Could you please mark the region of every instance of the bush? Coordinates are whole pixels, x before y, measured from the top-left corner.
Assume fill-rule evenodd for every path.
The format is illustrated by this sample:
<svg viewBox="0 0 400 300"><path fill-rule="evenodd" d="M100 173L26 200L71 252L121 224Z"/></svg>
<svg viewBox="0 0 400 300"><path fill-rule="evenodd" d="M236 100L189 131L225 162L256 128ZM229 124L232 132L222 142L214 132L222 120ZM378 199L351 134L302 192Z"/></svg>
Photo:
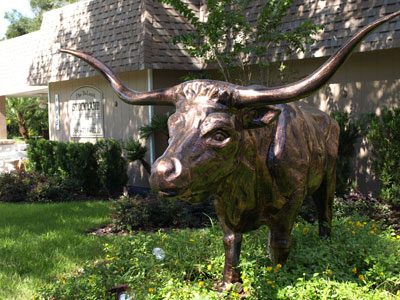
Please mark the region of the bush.
<svg viewBox="0 0 400 300"><path fill-rule="evenodd" d="M189 227L193 228L202 227L210 224L210 217L215 219L216 215L212 201L197 205L193 205L189 203L177 200L162 199L153 194L144 198L138 195L131 197L123 197L115 203L114 211L112 215L114 227L118 230L129 231L138 229L151 230L162 228L184 228Z"/></svg>
<svg viewBox="0 0 400 300"><path fill-rule="evenodd" d="M381 117L370 113L368 117L369 124L367 137L373 147L372 152L375 158L373 166L378 178L382 183L381 196L384 201L389 204L396 205L400 204L400 108L395 108L394 110L384 109L382 110Z"/></svg>
<svg viewBox="0 0 400 300"><path fill-rule="evenodd" d="M337 162L336 179L336 195L341 197L350 191L353 186L354 178L354 173L351 164L352 159L354 158L356 153L355 148L355 144L358 138L361 137L361 127L360 122L355 122L351 121L349 113L345 112L340 112L336 113L331 113L331 117L333 117L338 123L340 128L340 132L338 154Z"/></svg>
<svg viewBox="0 0 400 300"><path fill-rule="evenodd" d="M41 139L28 141L28 157L29 161L28 168L37 172L44 173L48 178L53 177L60 181L68 180L73 187L86 191L88 194L96 192L100 189L106 189L111 194L117 193L121 192L128 179L126 172L126 164L122 156L122 150L120 144L114 140L104 140L100 141L95 144L89 143L71 143L51 141Z"/></svg>
<svg viewBox="0 0 400 300"><path fill-rule="evenodd" d="M95 144L95 156L98 164L97 169L97 175L99 176L99 180L102 187L106 188L109 194L121 193L128 180L127 170L126 163L122 155L122 149L121 145L118 141L111 139L107 140L103 140L99 141Z"/></svg>
<svg viewBox="0 0 400 300"><path fill-rule="evenodd" d="M73 186L67 180L63 180L57 177L49 177L37 172L14 171L9 173L0 174L0 186L2 187L0 191L0 202L56 202L72 200L74 192Z"/></svg>

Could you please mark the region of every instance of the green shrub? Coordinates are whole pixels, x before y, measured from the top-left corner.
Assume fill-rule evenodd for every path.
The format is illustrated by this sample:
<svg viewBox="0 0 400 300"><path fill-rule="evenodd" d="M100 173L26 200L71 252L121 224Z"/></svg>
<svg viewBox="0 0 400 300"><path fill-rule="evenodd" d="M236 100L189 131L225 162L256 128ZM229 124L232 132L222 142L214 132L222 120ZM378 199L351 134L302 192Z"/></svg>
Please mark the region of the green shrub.
<svg viewBox="0 0 400 300"><path fill-rule="evenodd" d="M369 114L368 119L369 123L367 137L373 147L372 151L374 158L374 169L378 178L382 183L382 187L380 197L389 204L396 205L400 204L400 108L396 108L393 110L383 109L380 116Z"/></svg>
<svg viewBox="0 0 400 300"><path fill-rule="evenodd" d="M104 140L100 141L95 144L89 143L71 143L51 141L41 139L39 140L30 140L28 150L28 168L37 172L44 173L48 178L53 177L61 182L68 180L71 185L88 193L96 192L100 189L106 189L110 194L119 193L121 192L128 179L126 172L126 164L122 156L122 150L119 142L112 140Z"/></svg>
<svg viewBox="0 0 400 300"><path fill-rule="evenodd" d="M355 148L355 144L358 138L361 137L361 127L360 122L351 121L349 113L345 112L340 112L336 113L331 113L331 115L338 123L340 127L340 132L338 154L337 162L336 181L336 195L341 197L350 191L353 186L354 178L354 174L351 163L352 160L355 156L356 152Z"/></svg>
<svg viewBox="0 0 400 300"><path fill-rule="evenodd" d="M122 155L122 149L121 145L118 141L111 139L107 140L102 140L98 141L95 145L95 155L98 165L97 170L97 174L99 177L100 184L107 190L109 194L121 193L128 180L127 169L126 163Z"/></svg>
<svg viewBox="0 0 400 300"><path fill-rule="evenodd" d="M26 171L13 171L13 172L1 174L0 179L0 202L53 202L68 201L73 199L74 189L73 185L71 185L69 181L56 177L48 177L40 173L32 171L24 172Z"/></svg>
<svg viewBox="0 0 400 300"><path fill-rule="evenodd" d="M123 197L115 203L114 210L112 215L114 227L118 230L128 231L140 229L151 230L161 228L184 228L189 227L193 228L205 226L210 224L210 218L216 218L214 207L212 202L207 202L197 205L193 205L184 201L164 199L160 198L153 194L143 198L138 195L131 197Z"/></svg>

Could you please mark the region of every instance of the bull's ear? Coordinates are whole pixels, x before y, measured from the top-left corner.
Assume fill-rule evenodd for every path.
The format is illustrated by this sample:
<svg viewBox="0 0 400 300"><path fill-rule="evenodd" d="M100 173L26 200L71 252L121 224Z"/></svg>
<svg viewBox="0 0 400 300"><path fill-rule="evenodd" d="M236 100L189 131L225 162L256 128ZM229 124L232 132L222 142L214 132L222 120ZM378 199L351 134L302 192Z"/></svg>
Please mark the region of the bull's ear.
<svg viewBox="0 0 400 300"><path fill-rule="evenodd" d="M274 106L265 106L267 107L256 108L249 110L242 111L243 115L243 129L251 129L263 127L267 126L275 121L281 113L281 109Z"/></svg>

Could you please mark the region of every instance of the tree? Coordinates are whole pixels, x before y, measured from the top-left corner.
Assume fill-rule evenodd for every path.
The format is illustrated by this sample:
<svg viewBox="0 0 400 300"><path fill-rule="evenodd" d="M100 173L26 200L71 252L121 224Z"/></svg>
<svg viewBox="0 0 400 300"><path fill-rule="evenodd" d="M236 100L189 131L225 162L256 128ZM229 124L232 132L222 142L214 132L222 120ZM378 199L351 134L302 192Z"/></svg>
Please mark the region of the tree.
<svg viewBox="0 0 400 300"><path fill-rule="evenodd" d="M22 15L21 13L14 9L10 12L5 12L4 18L10 22L10 24L7 28L5 35L7 39L11 39L34 31L39 30L42 22L43 13L47 11L61 7L67 4L73 3L79 0L31 0L30 3L31 8L34 14L34 18L30 18Z"/></svg>
<svg viewBox="0 0 400 300"><path fill-rule="evenodd" d="M22 138L26 140L29 139L30 135L40 135L41 131L48 128L48 115L47 104L44 100L40 100L36 98L7 98L6 103L6 116L7 122L10 127L17 126Z"/></svg>
<svg viewBox="0 0 400 300"><path fill-rule="evenodd" d="M248 14L251 0L207 0L207 13L205 21L200 20L192 10L181 0L159 0L160 2L172 5L180 14L186 18L194 28L195 32L174 37L174 43L182 43L188 53L195 57L204 58L207 63L216 63L219 70L226 82L238 82L243 85L247 85L253 80L254 66L259 74L259 83L268 86L270 82L270 70L272 65L279 65L282 72L285 65L273 62L273 50L279 47L283 54L289 55L299 51L305 51L304 43L312 43L316 40L312 37L322 28L307 21L290 30L283 30L283 19L292 4L293 0L273 0L265 1L264 6L260 9L256 20L250 21Z"/></svg>

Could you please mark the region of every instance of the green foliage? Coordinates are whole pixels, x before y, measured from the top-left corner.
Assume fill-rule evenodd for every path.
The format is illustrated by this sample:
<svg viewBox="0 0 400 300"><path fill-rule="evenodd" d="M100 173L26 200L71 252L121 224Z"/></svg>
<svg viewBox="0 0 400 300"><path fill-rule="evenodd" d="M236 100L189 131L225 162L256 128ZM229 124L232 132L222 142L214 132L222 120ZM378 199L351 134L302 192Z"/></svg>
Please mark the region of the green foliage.
<svg viewBox="0 0 400 300"><path fill-rule="evenodd" d="M126 172L126 165L125 161L122 157L122 152L121 145L115 140L108 140L100 141L95 144L87 143L69 143L41 140L28 140L28 156L29 162L28 167L34 171L41 172L47 176L69 181L73 186L89 193L98 191L100 189L106 189L110 194L119 193L121 192L128 179Z"/></svg>
<svg viewBox="0 0 400 300"><path fill-rule="evenodd" d="M251 65L257 66L261 84L268 85L270 80L269 75L271 65L276 64L272 62L273 54L273 49L279 47L285 55L306 50L303 44L315 42L313 36L322 28L314 25L309 21L302 23L297 27L289 30L282 30L283 18L292 4L293 0L275 1L265 1L264 5L259 11L256 21L250 21L247 16L247 11L251 5L251 0L229 0L207 1L208 14L205 22L201 21L183 0L159 0L160 2L172 5L196 30L195 32L175 37L174 42L183 44L186 50L191 56L204 58L208 63L216 63L225 81L232 82L237 80L243 85L247 85L252 79Z"/></svg>
<svg viewBox="0 0 400 300"><path fill-rule="evenodd" d="M241 256L242 284L248 299L398 299L395 295L399 293L400 267L398 263L400 250L400 237L393 236L390 230L382 228L380 223L355 218L335 220L332 239L326 240L318 238L317 226L306 225L302 223L296 224L293 233L293 246L286 266L274 265L265 253L268 237L266 228L262 228L245 235ZM135 299L221 299L240 299L244 294L239 295L234 289L229 292L218 293L215 289L215 285L222 280L224 257L223 244L221 240L222 232L218 227L212 227L195 230L174 230L167 232L146 233L138 232L132 236L121 239L117 242L103 244L107 255L101 260L89 263L77 274L64 274L51 284L42 287L39 293L42 299L116 299L108 290L117 285L127 284L131 287ZM164 259L158 259L152 254L153 248L162 248L166 254Z"/></svg>
<svg viewBox="0 0 400 300"><path fill-rule="evenodd" d="M174 113L165 113L167 114L158 115L154 115L149 125L143 126L139 129L141 138L146 139L150 138L155 132L159 132L163 134L168 137L169 137L168 128L168 121L169 117Z"/></svg>
<svg viewBox="0 0 400 300"><path fill-rule="evenodd" d="M69 201L73 199L73 194L74 188L69 181L56 177L47 177L39 172L34 172L12 171L14 172L0 174L0 186L2 187L0 191L0 202L54 202Z"/></svg>
<svg viewBox="0 0 400 300"><path fill-rule="evenodd" d="M121 145L118 141L111 139L107 140L102 140L98 141L95 145L95 155L97 163L97 170L96 172L99 177L100 183L102 187L106 188L109 194L114 194L121 193L128 180L127 169L126 163L122 155L122 149Z"/></svg>
<svg viewBox="0 0 400 300"><path fill-rule="evenodd" d="M400 204L400 108L396 108L392 110L383 109L380 116L369 114L368 119L369 123L367 137L373 147L372 151L374 158L374 169L378 178L382 183L381 196L387 203L395 205Z"/></svg>
<svg viewBox="0 0 400 300"><path fill-rule="evenodd" d="M123 197L115 203L114 210L112 217L114 226L118 230L128 231L140 229L151 230L158 228L184 228L188 227L195 228L204 226L210 223L210 218L216 219L213 203L209 202L197 205L193 205L182 201L176 200L161 199L154 195L150 195L144 198L138 195L131 197Z"/></svg>
<svg viewBox="0 0 400 300"><path fill-rule="evenodd" d="M141 145L141 143L133 139L130 139L124 143L124 147L123 147L126 152L126 157L129 162L133 162L137 160L142 160L148 150L147 147Z"/></svg>
<svg viewBox="0 0 400 300"><path fill-rule="evenodd" d="M14 128L13 134L16 135L16 128L18 128L19 134L22 138L27 139L31 136L38 136L42 134L42 130L48 130L48 115L47 102L44 101L37 98L6 98L6 114L7 124L11 129Z"/></svg>
<svg viewBox="0 0 400 300"><path fill-rule="evenodd" d="M350 119L349 113L345 112L339 112L335 113L331 113L331 117L333 117L338 123L340 127L339 147L338 152L336 176L336 196L342 197L350 191L354 184L354 174L351 163L354 158L356 153L355 144L357 139L361 137L361 127L360 122L355 122Z"/></svg>
<svg viewBox="0 0 400 300"><path fill-rule="evenodd" d="M30 18L22 15L21 13L14 9L10 12L5 12L4 18L9 21L10 24L7 28L6 34L6 39L10 39L35 31L39 30L42 22L43 13L50 10L61 7L67 4L77 2L77 0L31 0L30 3L31 8L34 14L34 18Z"/></svg>

